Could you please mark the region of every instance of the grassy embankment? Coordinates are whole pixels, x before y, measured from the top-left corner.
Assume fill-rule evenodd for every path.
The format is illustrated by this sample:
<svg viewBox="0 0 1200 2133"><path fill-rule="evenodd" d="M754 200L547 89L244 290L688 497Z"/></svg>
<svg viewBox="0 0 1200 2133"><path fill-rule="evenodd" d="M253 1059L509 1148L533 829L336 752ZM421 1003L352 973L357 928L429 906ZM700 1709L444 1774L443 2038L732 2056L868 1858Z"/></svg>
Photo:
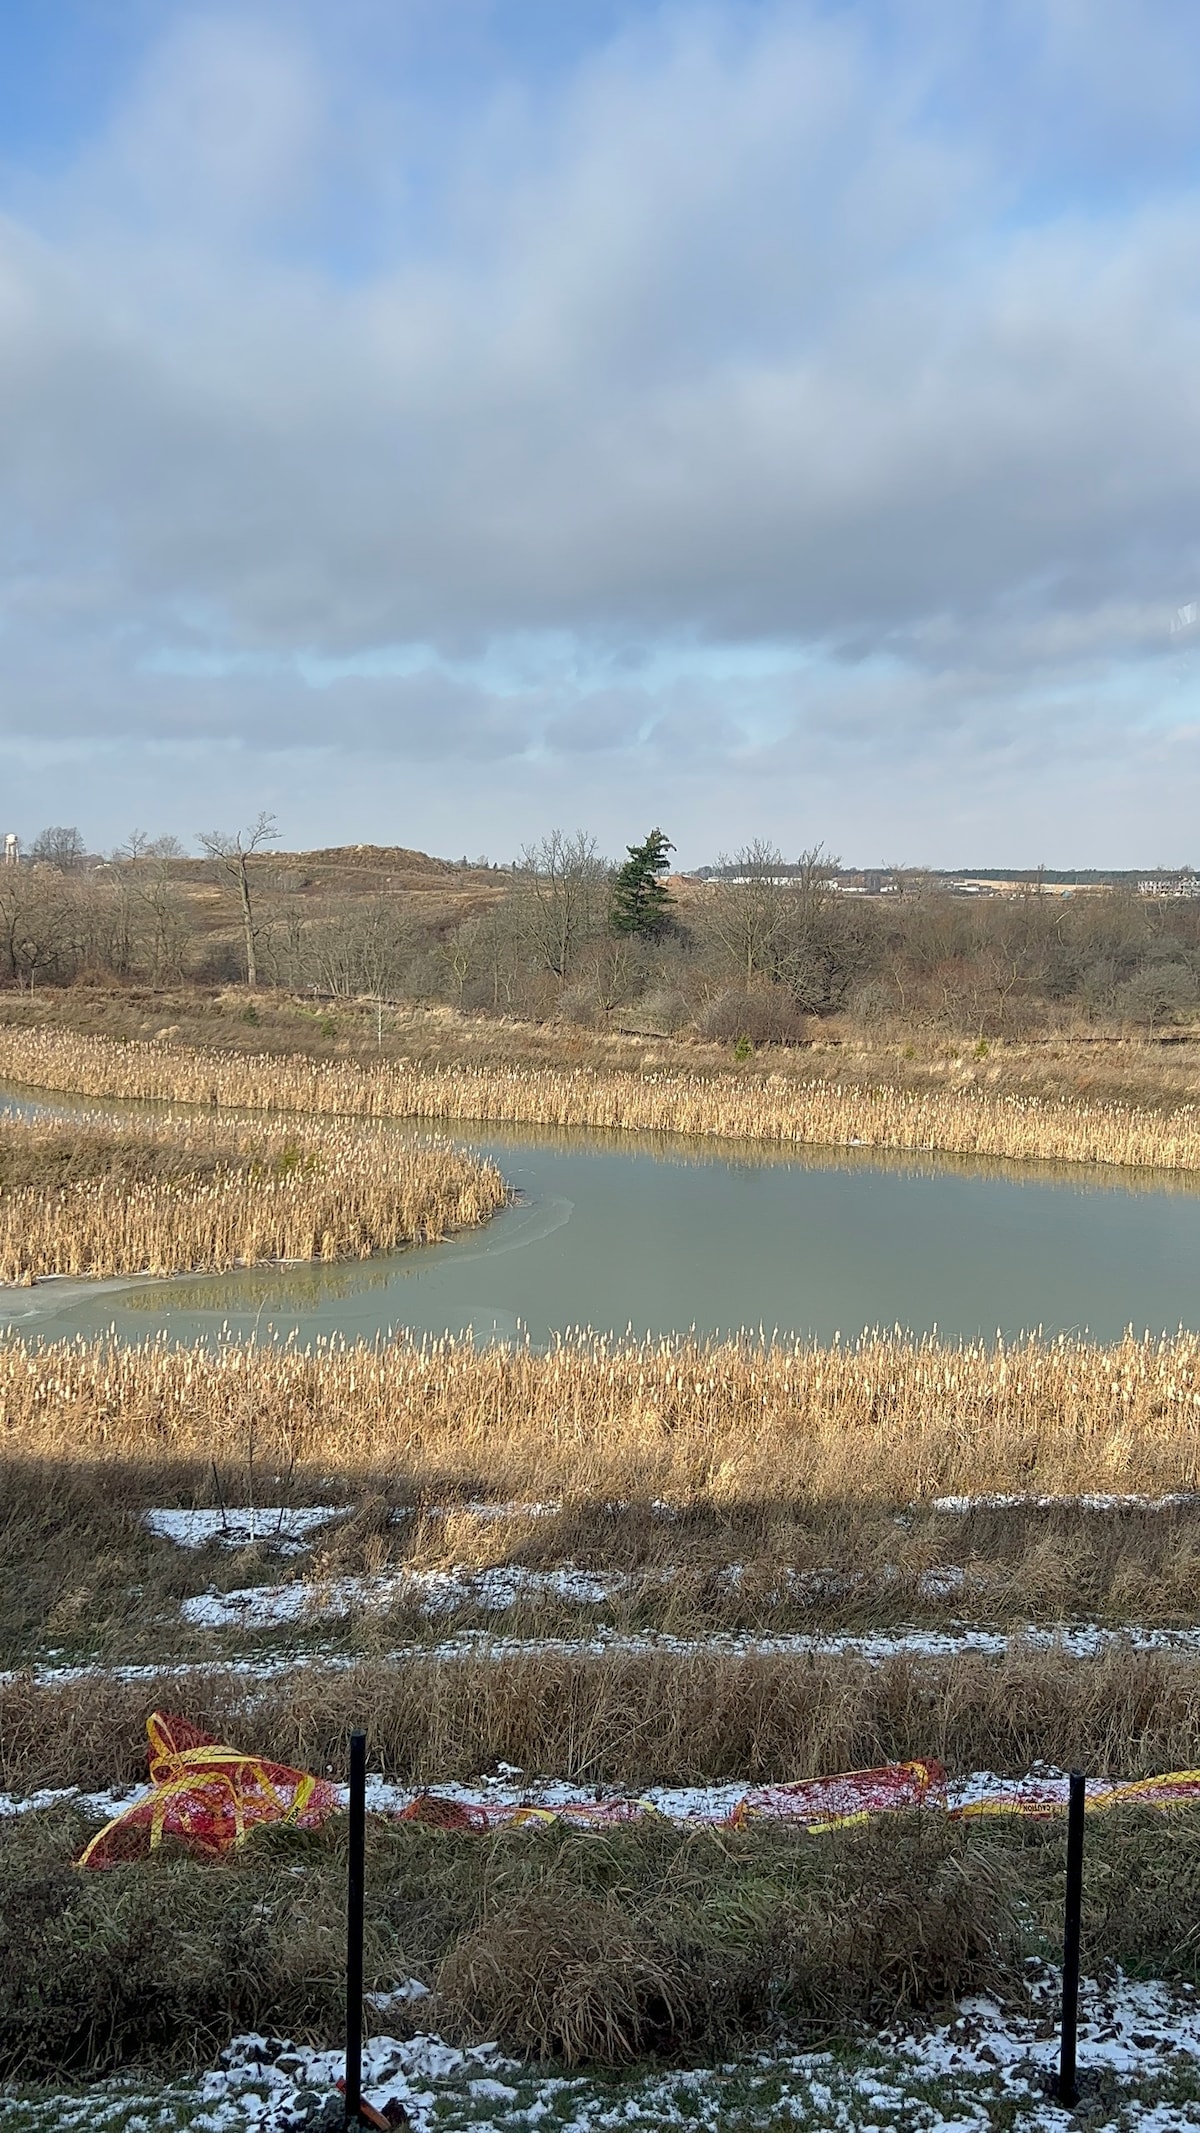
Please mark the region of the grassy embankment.
<svg viewBox="0 0 1200 2133"><path fill-rule="evenodd" d="M879 1666L837 1649L796 1658L704 1649L711 1630L945 1622L949 1613L1004 1629L1077 1617L1195 1624L1199 1511L980 1510L963 1520L935 1512L933 1497L971 1492L1194 1491L1200 1465L1200 1339L1097 1347L1066 1341L1006 1349L881 1338L827 1351L732 1344L567 1344L546 1356L451 1343L295 1351L126 1349L107 1343L0 1349L0 1585L11 1660L139 1659L158 1674L0 1681L0 1785L123 1785L143 1775L146 1708L167 1701L226 1738L320 1769L343 1767L349 1730L368 1716L374 1764L400 1780L468 1778L500 1762L589 1784L781 1779L918 1754L1019 1775L1038 1757L1126 1777L1194 1763L1200 1729L1200 1666L1186 1656L1120 1647L1087 1661L1012 1644L1001 1657L900 1655ZM439 1990L422 2023L527 2049L605 2055L722 2049L781 2027L807 2037L984 1986L1019 1998L1022 1953L1047 1944L1060 1908L1061 1830L950 1827L937 1818L820 1840L656 1830L489 1840L380 1829L372 1835L373 1979L384 1987L413 1971ZM148 2050L187 2057L252 2024L327 2035L336 2027L342 1838L266 1837L220 1874L181 1860L82 1881L65 1866L84 1824L56 1809L0 1827L0 1912L12 1946L0 2049L9 2068L90 2070ZM71 1071L84 1092L260 1103L357 1111L454 1101L614 1103L628 1128L669 1094L752 1133L769 1098L777 1130L846 1123L852 1100L886 1122L1054 1121L1060 1146L1098 1146L1105 1107L998 1103L970 1091L875 1091L596 1073L450 1071L214 1056L22 1035L28 1078ZM1200 1937L1200 1817L1102 1821L1092 1842L1088 1957L1189 1976ZM431 1625L412 1604L321 1625L320 1592L332 1580L456 1566L563 1564L627 1568L629 1594L607 1609L542 1599L496 1618L466 1608ZM186 1553L144 1531L146 1507L245 1502L343 1505L352 1514L290 1562L258 1547ZM387 1658L399 1638L421 1646L465 1624L573 1635L601 1621L697 1638L697 1649ZM300 1633L187 1631L179 1607L189 1594L295 1578L313 1585L318 1613ZM1184 1157L1193 1122L1126 1107L1110 1145ZM302 1655L317 1634L345 1667L297 1666L268 1679L220 1667L231 1656ZM560 1504L552 1516L485 1519L468 1508L476 1498ZM829 1567L841 1578L800 1600L779 1573ZM923 1572L960 1570L949 1603L930 1598Z"/></svg>
<svg viewBox="0 0 1200 2133"><path fill-rule="evenodd" d="M816 1144L1145 1168L1192 1173L1200 1170L1200 1107L1189 1103L1166 1109L1080 1097L1014 1095L986 1085L908 1087L897 1083L695 1074L677 1071L635 1072L584 1067L464 1065L431 1068L400 1061L314 1060L302 1055L259 1055L141 1042L120 1044L58 1028L0 1028L0 1074L27 1085L102 1098L129 1098L299 1114L448 1119L672 1133L787 1145Z"/></svg>
<svg viewBox="0 0 1200 2133"><path fill-rule="evenodd" d="M241 1055L301 1055L315 1061L366 1066L402 1062L424 1068L585 1069L600 1074L677 1073L753 1085L763 1081L871 1087L884 1083L915 1094L947 1089L1030 1098L1076 1100L1171 1112L1200 1096L1200 1036L1175 1029L1155 1038L1123 1029L1084 1028L980 1042L928 1026L877 1034L838 1017L811 1021L805 1043L759 1046L750 1058L736 1059L729 1043L705 1040L690 1029L667 1036L612 1026L586 1029L559 1022L460 1011L446 1004L400 1003L380 1011L369 999L319 1004L277 990L249 995L244 988L186 985L174 988L77 986L0 996L0 1026L17 1031L60 1030L127 1043L152 1040L191 1050L215 1049Z"/></svg>
<svg viewBox="0 0 1200 2133"><path fill-rule="evenodd" d="M49 1656L194 1664L321 1643L354 1663L342 1673L306 1669L265 1683L205 1671L188 1676L185 1703L201 1722L317 1764L340 1760L356 1711L370 1710L375 1752L392 1775L436 1781L505 1760L526 1770L634 1786L677 1779L791 1777L885 1758L937 1753L957 1767L1021 1771L1039 1756L1130 1776L1195 1760L1200 1668L1186 1656L1118 1649L1086 1662L1011 1646L1005 1657L899 1655L880 1667L838 1650L801 1659L729 1651L558 1652L385 1663L397 1639L426 1644L465 1624L576 1636L598 1622L701 1639L715 1630L884 1628L899 1621L1052 1625L1090 1613L1113 1622L1193 1624L1200 1512L1192 1502L1165 1511L981 1510L964 1519L935 1512L934 1497L972 1491L1192 1491L1200 1464L1200 1340L1184 1338L1101 1349L1066 1341L1007 1350L885 1339L832 1350L672 1344L569 1344L547 1355L450 1343L296 1350L127 1348L104 1342L0 1350L5 1466L0 1565L10 1664ZM179 1682L88 1679L39 1686L26 1674L0 1686L0 1782L10 1786L128 1782L142 1771L141 1720L154 1699L181 1700ZM601 1608L540 1596L499 1617L466 1605L430 1623L415 1596L322 1623L321 1592L338 1578L508 1563L545 1570L565 1562L630 1572L628 1594ZM144 1531L149 1506L246 1502L343 1504L352 1515L319 1535L308 1558L283 1562L266 1547L186 1553ZM313 1588L312 1630L207 1632L181 1623L186 1595L298 1578ZM471 1502L560 1502L552 1516L482 1519ZM781 1574L833 1566L835 1580L798 1596ZM962 1578L929 1597L924 1574L951 1568Z"/></svg>
<svg viewBox="0 0 1200 2133"><path fill-rule="evenodd" d="M418 2028L570 2061L619 2062L658 2053L696 2057L784 2035L812 2044L946 2004L953 1996L984 1989L1019 2007L1025 1998L1024 1956L1053 1951L1061 1912L1061 1828L1040 1825L958 1827L920 1816L804 1841L760 1828L732 1836L648 1826L609 1834L481 1838L371 1825L366 1985L385 1991L415 1974L435 1996L387 2011L388 2034ZM0 2075L59 2080L137 2061L195 2065L239 2031L335 2038L343 2005L344 1834L260 1833L237 1862L219 1869L165 1854L149 1865L82 1877L68 1863L86 1832L80 1817L61 1811L27 1818L0 1845ZM1084 1933L1090 1959L1193 1980L1200 1941L1200 1817L1156 1818L1122 1812L1092 1831Z"/></svg>
<svg viewBox="0 0 1200 2133"><path fill-rule="evenodd" d="M404 1146L361 1124L263 1121L248 1126L204 1117L179 1119L0 1122L0 1281L24 1284L46 1275L106 1276L218 1270L265 1261L358 1259L411 1242L436 1240L461 1227L484 1221L505 1200L504 1184L494 1166L447 1146Z"/></svg>
<svg viewBox="0 0 1200 2133"><path fill-rule="evenodd" d="M781 1567L832 1562L876 1581L817 1610L821 1620L881 1621L913 1606L915 1569L955 1562L1011 1581L991 1606L1052 1623L1086 1596L1141 1610L1161 1587L1176 1620L1194 1621L1198 1512L981 1511L964 1520L934 1513L931 1496L974 1489L1191 1489L1197 1482L1200 1342L1192 1339L1098 1350L1067 1342L1002 1351L883 1340L833 1352L671 1344L475 1352L466 1345L199 1350L93 1344L0 1349L0 1587L17 1657L141 1659L149 1674L0 1680L0 1785L25 1793L44 1785L122 1786L143 1777L146 1709L179 1705L219 1736L319 1770L343 1770L350 1729L367 1719L374 1765L399 1780L469 1779L501 1762L590 1784L779 1779L922 1754L1018 1775L1039 1757L1129 1776L1193 1763L1200 1724L1200 1667L1186 1657L1119 1649L1087 1662L1012 1646L1003 1657L902 1655L879 1666L835 1649L804 1658L670 1651L387 1658L399 1634L420 1643L455 1625L362 1612L328 1639L344 1666L296 1665L266 1678L221 1661L302 1651L311 1638L182 1632L180 1601L211 1586L384 1573L400 1564L621 1562L648 1575L631 1620L659 1612L699 1640L717 1623L787 1620L769 1585ZM436 1989L413 2018L456 2037L498 2036L509 2048L600 2058L721 2051L780 2032L810 2040L986 1987L1019 2004L1024 1953L1051 1950L1060 1908L1061 1828L948 1825L936 1815L828 1838L654 1828L487 1838L373 1828L369 1978L383 1989L414 1973ZM29 2079L153 2058L186 2062L249 2026L329 2039L337 2030L344 1864L341 1833L263 1836L224 1869L168 1858L93 1879L68 1867L88 1828L78 1810L49 1808L0 1823L0 2067ZM1088 1955L1191 1978L1200 1941L1200 1816L1104 1818L1090 1840ZM144 1531L145 1507L245 1501L344 1504L353 1513L301 1558L283 1562L266 1547L186 1552ZM474 1497L547 1500L559 1494L561 1513L490 1521L465 1508ZM576 1632L589 1614L560 1604L521 1627ZM669 1601L646 1597L666 1564L680 1566ZM734 1595L712 1573L733 1559L747 1566Z"/></svg>

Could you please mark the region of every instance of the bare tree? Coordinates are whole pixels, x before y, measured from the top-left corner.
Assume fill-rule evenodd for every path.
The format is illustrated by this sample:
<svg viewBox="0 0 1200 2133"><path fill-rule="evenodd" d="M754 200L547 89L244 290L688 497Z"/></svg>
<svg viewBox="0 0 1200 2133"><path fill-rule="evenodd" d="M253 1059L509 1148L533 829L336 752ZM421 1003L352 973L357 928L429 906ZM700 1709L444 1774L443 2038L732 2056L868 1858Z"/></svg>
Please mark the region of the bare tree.
<svg viewBox="0 0 1200 2133"><path fill-rule="evenodd" d="M588 980L598 1005L606 1016L627 1004L644 983L647 957L640 953L637 939L627 934L618 934L599 941L587 961Z"/></svg>
<svg viewBox="0 0 1200 2133"><path fill-rule="evenodd" d="M412 921L387 897L378 896L368 899L342 898L327 904L316 919L293 942L293 966L307 969L321 990L346 999L364 995L377 999L392 998L414 950Z"/></svg>
<svg viewBox="0 0 1200 2133"><path fill-rule="evenodd" d="M782 853L771 843L758 838L732 856L722 855L718 859L719 876L712 886L706 915L706 930L737 967L746 985L752 985L756 978L773 978L777 950L782 940L787 914L788 884Z"/></svg>
<svg viewBox="0 0 1200 2133"><path fill-rule="evenodd" d="M525 848L519 861L521 878L515 891L522 929L534 959L545 969L565 979L580 945L605 930L610 870L598 852L595 840L580 831L570 838L555 830L535 846Z"/></svg>
<svg viewBox="0 0 1200 2133"><path fill-rule="evenodd" d="M174 879L173 864L184 855L178 839L168 834L145 841L140 857L137 886L149 930L153 981L158 983L176 980L181 976L189 930L186 909Z"/></svg>
<svg viewBox="0 0 1200 2133"><path fill-rule="evenodd" d="M47 867L0 870L0 946L7 964L7 975L22 987L33 989L39 974L50 974L57 967L69 975L73 959L73 930L74 913L71 889Z"/></svg>
<svg viewBox="0 0 1200 2133"><path fill-rule="evenodd" d="M83 837L76 826L50 826L40 832L31 846L30 857L36 863L47 865L63 874L78 871L85 856Z"/></svg>
<svg viewBox="0 0 1200 2133"><path fill-rule="evenodd" d="M518 900L510 897L490 906L480 914L464 921L456 931L455 938L470 959L465 982L479 988L479 1004L489 1004L495 1012L513 1009L521 978L525 947Z"/></svg>
<svg viewBox="0 0 1200 2133"><path fill-rule="evenodd" d="M251 825L232 834L215 831L200 834L200 842L205 854L215 862L219 875L238 897L243 931L247 985L253 991L258 981L257 948L259 933L251 891L250 858L280 836L273 815L262 810Z"/></svg>

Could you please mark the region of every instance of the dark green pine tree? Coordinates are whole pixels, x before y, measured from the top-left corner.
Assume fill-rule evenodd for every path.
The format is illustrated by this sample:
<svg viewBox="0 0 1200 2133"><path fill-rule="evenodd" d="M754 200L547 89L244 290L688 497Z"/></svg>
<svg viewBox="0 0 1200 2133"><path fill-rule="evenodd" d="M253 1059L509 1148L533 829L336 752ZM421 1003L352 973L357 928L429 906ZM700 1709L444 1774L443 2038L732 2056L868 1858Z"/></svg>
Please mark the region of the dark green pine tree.
<svg viewBox="0 0 1200 2133"><path fill-rule="evenodd" d="M615 876L612 893L611 924L615 933L652 937L662 932L670 919L672 907L669 891L661 877L669 871L668 854L675 849L662 830L655 827L641 845L627 848L628 859Z"/></svg>

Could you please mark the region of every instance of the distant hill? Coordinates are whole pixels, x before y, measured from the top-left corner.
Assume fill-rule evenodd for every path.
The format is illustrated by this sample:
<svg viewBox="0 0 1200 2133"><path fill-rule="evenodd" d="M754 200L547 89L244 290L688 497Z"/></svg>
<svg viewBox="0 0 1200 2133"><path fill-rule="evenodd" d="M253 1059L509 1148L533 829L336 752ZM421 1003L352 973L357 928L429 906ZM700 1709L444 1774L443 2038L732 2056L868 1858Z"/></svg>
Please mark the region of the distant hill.
<svg viewBox="0 0 1200 2133"><path fill-rule="evenodd" d="M425 873L444 878L462 870L449 862L412 848L357 844L304 851L274 851L269 855L276 864L309 868L333 869L340 873L355 870L402 872L406 874Z"/></svg>

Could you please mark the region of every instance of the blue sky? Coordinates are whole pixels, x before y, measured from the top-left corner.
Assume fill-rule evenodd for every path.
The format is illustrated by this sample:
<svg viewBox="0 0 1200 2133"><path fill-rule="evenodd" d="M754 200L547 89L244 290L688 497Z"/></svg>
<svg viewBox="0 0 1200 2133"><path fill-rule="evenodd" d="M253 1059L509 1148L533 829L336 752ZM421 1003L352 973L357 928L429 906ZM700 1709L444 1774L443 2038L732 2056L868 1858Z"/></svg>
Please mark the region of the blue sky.
<svg viewBox="0 0 1200 2133"><path fill-rule="evenodd" d="M820 839L850 860L1129 864L1200 859L1200 627L1171 631L1178 609L1200 596L1200 12L1179 0L757 0L653 6L627 0L243 0L234 8L150 0L10 0L0 14L0 686L9 827L75 820L99 849L138 826L184 836L273 809L289 846L375 839L504 857L551 826L588 828L612 851L662 820L690 865L761 834L791 853Z"/></svg>

